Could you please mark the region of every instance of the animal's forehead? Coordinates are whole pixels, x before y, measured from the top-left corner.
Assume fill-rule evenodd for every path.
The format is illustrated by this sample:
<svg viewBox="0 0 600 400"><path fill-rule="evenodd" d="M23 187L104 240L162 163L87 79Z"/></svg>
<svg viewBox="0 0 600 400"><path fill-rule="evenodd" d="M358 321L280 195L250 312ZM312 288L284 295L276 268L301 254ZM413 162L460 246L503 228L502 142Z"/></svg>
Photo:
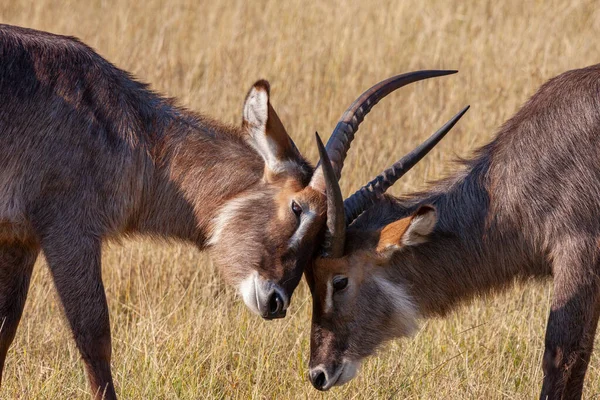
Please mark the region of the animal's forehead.
<svg viewBox="0 0 600 400"><path fill-rule="evenodd" d="M298 200L313 204L324 205L326 204L326 196L322 193L309 186L304 186L301 181L292 177L288 177L285 179L281 179L276 182L276 184L279 188L280 193L290 196L294 196Z"/></svg>
<svg viewBox="0 0 600 400"><path fill-rule="evenodd" d="M317 258L315 261L313 271L316 281L321 281L319 280L326 279L335 274L342 274L348 272L349 266L348 260L345 256L344 258Z"/></svg>
<svg viewBox="0 0 600 400"><path fill-rule="evenodd" d="M341 258L332 258L322 257L315 259L312 271L314 276L315 282L323 282L328 280L335 275L342 275L351 276L356 279L362 278L365 272L375 264L373 260L376 255L376 249L379 232L365 231L349 231L346 238L346 243L345 256Z"/></svg>
<svg viewBox="0 0 600 400"><path fill-rule="evenodd" d="M303 186L300 180L292 176L288 176L284 177L277 178L273 183L280 191L288 193L294 193L302 191Z"/></svg>
<svg viewBox="0 0 600 400"><path fill-rule="evenodd" d="M275 198L279 208L278 214L280 220L289 221L290 214L286 212L289 208L292 199L302 207L303 211L310 221L311 231L314 235L319 231L318 226L321 226L324 221L326 214L326 199L325 195L315 190L311 186L303 187L301 183L294 179L287 179L280 183L281 186L277 193Z"/></svg>
<svg viewBox="0 0 600 400"><path fill-rule="evenodd" d="M312 205L313 207L318 208L324 208L326 205L326 196L321 192L316 190L310 186L308 186L302 189L298 194L298 198L302 201Z"/></svg>

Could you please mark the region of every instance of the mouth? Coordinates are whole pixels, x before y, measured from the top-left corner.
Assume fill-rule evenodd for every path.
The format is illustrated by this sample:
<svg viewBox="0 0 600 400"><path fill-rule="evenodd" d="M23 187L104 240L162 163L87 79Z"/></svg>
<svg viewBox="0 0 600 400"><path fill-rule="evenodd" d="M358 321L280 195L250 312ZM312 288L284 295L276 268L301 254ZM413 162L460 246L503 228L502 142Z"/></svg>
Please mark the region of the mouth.
<svg viewBox="0 0 600 400"><path fill-rule="evenodd" d="M321 386L320 383L316 383L313 380L313 386L318 390L323 391L327 391L335 386L339 386L343 385L353 379L356 375L360 366L361 362L359 361L352 361L348 359L344 359L341 365L335 372L332 376L328 378L325 368L321 367L317 367L317 371L320 369L324 375L325 380L326 380L325 384Z"/></svg>
<svg viewBox="0 0 600 400"><path fill-rule="evenodd" d="M342 365L336 372L322 389L323 391L327 391L328 390L334 386L337 386L341 376L345 368L345 363L342 364ZM339 383L340 385L343 383Z"/></svg>
<svg viewBox="0 0 600 400"><path fill-rule="evenodd" d="M254 291L255 297L254 295L255 304L254 304L260 315L260 302L258 293L259 293L257 282L258 278L256 273L254 276L253 274L253 281Z"/></svg>
<svg viewBox="0 0 600 400"><path fill-rule="evenodd" d="M285 317L289 300L280 287L272 281L263 279L259 275L256 270L239 283L239 292L246 306L254 313L268 320L281 318Z"/></svg>
<svg viewBox="0 0 600 400"><path fill-rule="evenodd" d="M254 272L242 281L239 285L239 292L243 300L246 305L252 312L256 314L261 315L259 304L260 304L258 296L258 290L256 281L258 277L258 273Z"/></svg>
<svg viewBox="0 0 600 400"><path fill-rule="evenodd" d="M354 378L357 374L361 364L361 361L353 361L348 359L344 359L340 372L333 386L340 386L348 382Z"/></svg>

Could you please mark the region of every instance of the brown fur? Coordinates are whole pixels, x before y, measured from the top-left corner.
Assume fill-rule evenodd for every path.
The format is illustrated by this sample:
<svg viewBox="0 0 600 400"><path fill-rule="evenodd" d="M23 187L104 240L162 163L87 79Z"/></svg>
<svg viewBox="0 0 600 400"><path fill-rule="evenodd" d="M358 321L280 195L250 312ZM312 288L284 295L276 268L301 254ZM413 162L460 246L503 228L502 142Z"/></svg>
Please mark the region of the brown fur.
<svg viewBox="0 0 600 400"><path fill-rule="evenodd" d="M322 383L320 372L331 377L343 358L358 360L371 354L384 341L400 335L394 314L414 309L420 317L443 316L459 304L477 295L506 288L515 280L552 277L554 282L554 297L548 321L542 367L545 375L541 395L541 399L572 399L581 398L585 373L589 362L600 309L600 250L598 246L600 233L600 65L567 72L549 81L503 126L495 139L477 152L475 157L465 163L467 168L435 184L430 190L401 198L386 196L359 217L349 228L346 239L346 256L340 261L322 259L305 272L313 294L313 324L311 344L311 368L326 365L310 375L314 382ZM433 205L437 211L437 223L423 243L396 243L398 249L391 255L381 254L381 245L390 246L390 233L399 234L414 212L424 205ZM326 283L338 274L349 274L348 290L358 291L359 295L349 299L341 292L333 297L334 313L323 315ZM360 284L352 281L353 270L367 270ZM322 331L328 332L327 343L321 341ZM333 262L334 268L324 267Z"/></svg>
<svg viewBox="0 0 600 400"><path fill-rule="evenodd" d="M246 117L241 127L228 126L175 106L173 101L157 95L75 39L0 24L0 318L0 376L9 345L13 339L25 301L33 264L41 249L46 258L73 334L87 368L93 392L108 399L116 398L110 370L111 346L108 310L101 277L101 243L107 239L139 234L160 238L182 240L210 250L227 280L233 284L256 270L261 278L279 287L289 299L312 252L313 245L324 224L326 196L307 187L313 171L294 146L270 103L245 104L245 115L253 112L259 124L249 123ZM297 247L290 248L288 242L300 224L289 206L292 198L317 214ZM223 226L217 226L225 208L245 196L254 200L234 208ZM269 92L268 82L259 80L250 93ZM273 147L259 146L263 135ZM278 163L283 167L275 171L269 167Z"/></svg>

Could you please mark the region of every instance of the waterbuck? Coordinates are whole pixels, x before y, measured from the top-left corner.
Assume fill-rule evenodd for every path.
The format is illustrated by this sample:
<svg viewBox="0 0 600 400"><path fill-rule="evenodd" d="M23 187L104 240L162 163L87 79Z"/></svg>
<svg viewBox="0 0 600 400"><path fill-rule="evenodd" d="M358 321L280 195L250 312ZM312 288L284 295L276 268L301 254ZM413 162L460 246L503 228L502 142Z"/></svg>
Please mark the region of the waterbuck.
<svg viewBox="0 0 600 400"><path fill-rule="evenodd" d="M546 331L543 365L544 378L541 394L542 399L580 398L600 312L600 82L600 65L563 73L544 84L500 130L494 140L478 150L461 171L432 185L429 190L399 198L382 194L404 173L402 160L338 206L338 214L348 222L334 236L341 240L324 250L325 254L306 273L314 301L311 340L310 380L317 389L324 390L344 383L352 378L361 359L372 354L378 345L391 338L409 335L417 328L417 319L445 315L460 303L477 295L509 286L514 280L553 277L554 293Z"/></svg>
<svg viewBox="0 0 600 400"><path fill-rule="evenodd" d="M174 102L155 93L123 71L119 70L77 39L0 24L0 319L0 379L7 352L22 314L34 262L43 251L78 348L84 361L95 397L116 398L110 370L111 342L107 303L101 277L101 244L107 239L140 234L189 242L209 250L227 281L238 287L248 308L268 319L284 316L292 294L324 230L326 215L337 211L325 194L336 190L346 152L337 141L351 141L360 122L373 104L394 90L418 80L450 74L456 71L420 71L391 78L382 89L365 93L344 114L325 149L319 142L322 165L314 170L300 154L271 105L268 82L257 81L246 96L241 127L228 126L178 107Z"/></svg>

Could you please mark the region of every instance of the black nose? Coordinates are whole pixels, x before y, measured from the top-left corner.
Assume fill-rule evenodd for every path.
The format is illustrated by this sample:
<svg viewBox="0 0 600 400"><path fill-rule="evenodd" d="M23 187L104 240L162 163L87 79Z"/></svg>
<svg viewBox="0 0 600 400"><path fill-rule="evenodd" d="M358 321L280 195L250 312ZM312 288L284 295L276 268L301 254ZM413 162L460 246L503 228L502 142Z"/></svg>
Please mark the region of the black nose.
<svg viewBox="0 0 600 400"><path fill-rule="evenodd" d="M268 313L267 318L270 319L282 318L286 316L286 311L284 308L284 304L285 304L283 299L278 291L274 291L271 295L268 302Z"/></svg>
<svg viewBox="0 0 600 400"><path fill-rule="evenodd" d="M310 372L310 378L311 382L316 389L319 390L323 390L323 389L326 384L327 378L326 380L326 375L324 371L320 369L315 369Z"/></svg>

